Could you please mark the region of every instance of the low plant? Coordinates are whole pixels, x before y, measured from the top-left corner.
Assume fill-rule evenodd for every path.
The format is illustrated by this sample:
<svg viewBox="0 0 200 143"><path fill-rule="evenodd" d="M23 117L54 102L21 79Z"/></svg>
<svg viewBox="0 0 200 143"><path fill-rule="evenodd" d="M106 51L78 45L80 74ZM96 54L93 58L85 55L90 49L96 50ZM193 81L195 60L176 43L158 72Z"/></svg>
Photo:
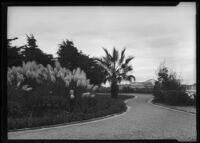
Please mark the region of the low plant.
<svg viewBox="0 0 200 143"><path fill-rule="evenodd" d="M184 106L188 106L195 105L195 100L191 99L184 91L170 90L158 90L154 92L154 102L164 103L170 105Z"/></svg>

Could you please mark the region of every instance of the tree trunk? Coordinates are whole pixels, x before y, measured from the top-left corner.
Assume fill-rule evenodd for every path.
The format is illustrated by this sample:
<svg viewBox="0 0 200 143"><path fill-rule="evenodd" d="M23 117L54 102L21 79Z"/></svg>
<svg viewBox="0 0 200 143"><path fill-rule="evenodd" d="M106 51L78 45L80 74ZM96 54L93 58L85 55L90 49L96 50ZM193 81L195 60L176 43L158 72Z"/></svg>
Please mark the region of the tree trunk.
<svg viewBox="0 0 200 143"><path fill-rule="evenodd" d="M111 86L111 97L113 98L117 98L118 96L118 86L116 81L112 81Z"/></svg>

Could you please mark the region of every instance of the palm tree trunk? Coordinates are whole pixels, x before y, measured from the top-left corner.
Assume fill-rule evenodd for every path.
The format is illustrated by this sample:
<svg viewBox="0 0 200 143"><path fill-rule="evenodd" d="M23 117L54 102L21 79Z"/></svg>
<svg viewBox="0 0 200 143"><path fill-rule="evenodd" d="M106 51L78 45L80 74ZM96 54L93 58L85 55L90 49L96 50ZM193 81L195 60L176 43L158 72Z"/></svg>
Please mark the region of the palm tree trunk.
<svg viewBox="0 0 200 143"><path fill-rule="evenodd" d="M117 81L112 81L111 86L111 97L113 98L117 98L118 96L118 88Z"/></svg>

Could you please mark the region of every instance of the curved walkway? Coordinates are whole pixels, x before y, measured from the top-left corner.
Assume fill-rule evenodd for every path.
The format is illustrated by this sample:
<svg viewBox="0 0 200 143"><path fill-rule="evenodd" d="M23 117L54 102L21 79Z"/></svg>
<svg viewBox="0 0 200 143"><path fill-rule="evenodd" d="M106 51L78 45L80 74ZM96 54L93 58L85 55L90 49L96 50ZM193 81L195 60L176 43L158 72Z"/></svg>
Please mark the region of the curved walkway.
<svg viewBox="0 0 200 143"><path fill-rule="evenodd" d="M15 132L8 132L8 139L176 139L180 141L196 141L196 116L192 114L184 112L174 110L170 110L166 108L153 105L148 102L153 96L150 94L131 94L138 97L131 99L126 103L130 109L125 113L112 117L100 120L84 123L48 128L32 130Z"/></svg>

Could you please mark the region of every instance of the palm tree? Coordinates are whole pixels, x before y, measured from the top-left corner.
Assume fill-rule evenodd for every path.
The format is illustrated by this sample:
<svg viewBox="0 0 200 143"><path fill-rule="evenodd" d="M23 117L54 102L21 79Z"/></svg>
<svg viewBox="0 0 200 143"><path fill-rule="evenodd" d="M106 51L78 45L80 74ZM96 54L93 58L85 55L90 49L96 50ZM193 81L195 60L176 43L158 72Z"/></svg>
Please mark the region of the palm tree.
<svg viewBox="0 0 200 143"><path fill-rule="evenodd" d="M118 96L118 89L119 91L118 84L123 80L130 81L135 80L135 77L132 75L128 75L128 72L132 71L133 69L131 65L129 65L129 63L134 57L131 56L125 59L125 48L121 51L121 55L119 57L119 53L114 47L113 50L112 55L106 50L108 49L103 48L104 52L105 50L106 55L100 59L96 59L100 65L104 68L106 72L106 76L105 81L109 81L111 84L111 97L113 98L117 98Z"/></svg>

